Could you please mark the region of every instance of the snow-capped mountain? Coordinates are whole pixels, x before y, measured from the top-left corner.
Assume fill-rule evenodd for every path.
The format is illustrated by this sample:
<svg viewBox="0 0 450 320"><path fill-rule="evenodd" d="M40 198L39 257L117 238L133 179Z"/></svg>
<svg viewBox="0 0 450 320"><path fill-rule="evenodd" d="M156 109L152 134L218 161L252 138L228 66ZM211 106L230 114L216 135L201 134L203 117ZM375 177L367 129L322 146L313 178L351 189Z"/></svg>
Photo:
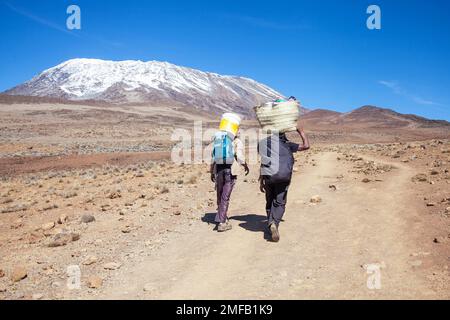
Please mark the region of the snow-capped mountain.
<svg viewBox="0 0 450 320"><path fill-rule="evenodd" d="M255 105L283 95L265 85L248 78L233 76L225 76L214 73L205 72L164 62L152 61L147 62L137 61L109 61L94 59L73 59L46 70L32 79L5 92L5 94L13 95L54 97L72 100L101 100L113 103L138 103L163 102L174 102L212 112L234 111L239 113L248 114Z"/></svg>

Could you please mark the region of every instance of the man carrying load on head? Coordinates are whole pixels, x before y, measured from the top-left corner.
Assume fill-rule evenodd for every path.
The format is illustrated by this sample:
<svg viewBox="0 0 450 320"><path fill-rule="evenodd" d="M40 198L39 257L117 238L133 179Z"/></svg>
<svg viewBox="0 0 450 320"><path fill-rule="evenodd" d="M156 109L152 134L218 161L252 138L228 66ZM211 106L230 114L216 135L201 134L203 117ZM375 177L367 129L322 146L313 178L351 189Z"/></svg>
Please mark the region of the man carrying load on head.
<svg viewBox="0 0 450 320"><path fill-rule="evenodd" d="M242 142L238 137L239 126L241 120L239 116L229 113L223 115L220 125L220 129L215 135L213 145L211 168L210 170L212 182L215 182L216 186L218 211L214 220L218 224L217 231L222 232L230 230L232 226L228 219L227 214L230 197L237 178L235 169L236 163L244 167L246 176L250 172L244 156L244 146Z"/></svg>
<svg viewBox="0 0 450 320"><path fill-rule="evenodd" d="M260 189L266 196L266 211L268 222L268 227L273 241L278 243L280 236L278 228L285 212L288 191L291 181L294 163L293 153L300 151L304 151L310 148L308 138L298 120L296 130L302 141L301 145L292 142L287 139L285 132L280 132L276 130L272 130L270 136L260 141L258 149L261 159ZM289 102L296 102L295 97L290 97ZM286 102L280 100L280 104Z"/></svg>

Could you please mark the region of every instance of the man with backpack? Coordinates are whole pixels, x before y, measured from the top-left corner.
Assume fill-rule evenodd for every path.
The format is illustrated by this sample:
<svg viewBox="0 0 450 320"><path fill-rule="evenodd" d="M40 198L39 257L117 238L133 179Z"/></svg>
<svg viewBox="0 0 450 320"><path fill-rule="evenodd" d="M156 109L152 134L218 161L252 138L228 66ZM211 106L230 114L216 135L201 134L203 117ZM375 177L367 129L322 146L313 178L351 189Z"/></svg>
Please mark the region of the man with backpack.
<svg viewBox="0 0 450 320"><path fill-rule="evenodd" d="M260 191L266 194L266 212L268 220L268 227L271 234L272 241L279 242L280 236L278 228L284 214L287 200L287 195L291 180L294 163L293 153L300 151L304 151L310 148L308 139L301 125L297 125L297 132L301 137L303 144L301 145L289 141L284 133L273 133L268 137L260 141L258 148L261 158Z"/></svg>
<svg viewBox="0 0 450 320"><path fill-rule="evenodd" d="M230 230L232 226L228 219L227 213L231 194L237 179L236 172L236 163L245 169L245 175L248 175L249 169L244 157L244 145L237 135L236 125L234 130L220 130L215 135L213 145L211 169L211 181L215 183L217 194L217 201L218 211L215 218L215 222L218 224L217 229L218 232L224 232Z"/></svg>

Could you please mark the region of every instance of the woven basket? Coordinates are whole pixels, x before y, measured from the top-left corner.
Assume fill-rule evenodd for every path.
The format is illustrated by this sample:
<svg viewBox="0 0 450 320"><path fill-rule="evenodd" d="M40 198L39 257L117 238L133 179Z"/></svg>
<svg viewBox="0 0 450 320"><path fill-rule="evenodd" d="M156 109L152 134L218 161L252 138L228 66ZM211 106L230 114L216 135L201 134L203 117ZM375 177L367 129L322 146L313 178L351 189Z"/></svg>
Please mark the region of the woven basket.
<svg viewBox="0 0 450 320"><path fill-rule="evenodd" d="M298 102L294 101L286 101L288 102L276 103L266 103L256 107L253 109L255 110L257 119L263 130L270 131L277 131L283 133L292 131L296 131L297 127L297 122L300 115L299 106Z"/></svg>

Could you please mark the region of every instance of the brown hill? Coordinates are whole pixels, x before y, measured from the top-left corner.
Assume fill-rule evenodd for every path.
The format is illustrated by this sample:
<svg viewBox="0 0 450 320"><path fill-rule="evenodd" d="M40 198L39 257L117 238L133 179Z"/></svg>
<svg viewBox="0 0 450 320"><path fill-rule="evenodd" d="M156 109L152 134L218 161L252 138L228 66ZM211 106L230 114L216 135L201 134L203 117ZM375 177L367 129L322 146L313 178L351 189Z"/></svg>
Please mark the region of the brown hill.
<svg viewBox="0 0 450 320"><path fill-rule="evenodd" d="M302 118L310 127L326 129L351 129L374 128L384 129L411 128L430 128L445 127L450 128L450 123L443 120L431 120L416 115L406 114L402 114L389 109L382 108L371 106L364 106L347 113L341 113L333 111L320 109L314 110L305 114Z"/></svg>

